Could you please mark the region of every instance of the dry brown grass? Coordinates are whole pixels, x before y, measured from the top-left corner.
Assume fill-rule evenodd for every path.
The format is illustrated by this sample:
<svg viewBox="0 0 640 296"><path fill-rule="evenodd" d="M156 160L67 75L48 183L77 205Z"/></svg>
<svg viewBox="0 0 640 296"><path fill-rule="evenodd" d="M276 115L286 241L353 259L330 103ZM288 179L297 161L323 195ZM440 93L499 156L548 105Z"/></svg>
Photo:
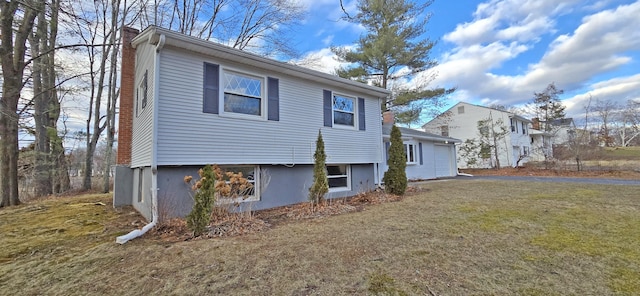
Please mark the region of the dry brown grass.
<svg viewBox="0 0 640 296"><path fill-rule="evenodd" d="M366 206L361 211L332 216L283 222L268 230L243 236L170 243L146 238L134 240L124 245L117 245L108 229L114 220L100 220L103 236L84 232L72 238L75 244L60 244L60 249L47 255L45 251L13 253L0 266L0 294L38 294L57 295L114 294L145 295L149 294L292 295L366 295L378 292L414 295L524 294L531 295L594 295L633 294L640 291L640 209L639 186L611 186L575 184L462 180L426 182L427 190L420 191L399 201ZM4 225L21 213L17 210L1 210L0 225ZM77 206L78 211L89 215L105 210L105 206ZM27 242L37 237L36 228L29 230L25 227L21 238ZM15 244L3 235L0 244L6 247ZM116 219L126 219L126 215L115 213ZM66 238L66 231L56 235Z"/></svg>

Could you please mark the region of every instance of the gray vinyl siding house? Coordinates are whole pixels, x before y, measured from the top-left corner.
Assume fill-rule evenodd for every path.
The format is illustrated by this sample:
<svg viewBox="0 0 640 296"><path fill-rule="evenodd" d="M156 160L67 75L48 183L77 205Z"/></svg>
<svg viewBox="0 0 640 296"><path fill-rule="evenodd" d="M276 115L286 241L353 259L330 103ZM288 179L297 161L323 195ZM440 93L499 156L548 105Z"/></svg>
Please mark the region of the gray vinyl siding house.
<svg viewBox="0 0 640 296"><path fill-rule="evenodd" d="M453 177L457 176L458 172L456 157L456 149L455 145L462 142L458 139L434 134L407 128L399 127L402 134L402 138L405 151L407 158L406 175L409 180L424 180ZM385 161L388 157L388 150L390 143L391 124L383 124L383 139L385 147ZM381 171L385 172L388 168L386 161L381 164Z"/></svg>
<svg viewBox="0 0 640 296"><path fill-rule="evenodd" d="M163 215L184 216L192 209L191 188L182 180L187 174L197 177L197 170L207 164L217 164L225 168L242 171L255 185L254 195L241 205L256 210L292 204L306 201L312 181L315 143L319 130L324 138L331 189L326 198L344 197L375 189L378 165L383 159L380 99L390 95L386 90L270 59L157 27L149 27L133 38L131 45L135 50L135 61L123 61L123 68L126 63L134 63L135 70L130 163L118 164L114 193L114 205L131 204L149 220L152 216L153 193L157 195L157 208ZM119 142L119 149L126 149L127 143Z"/></svg>

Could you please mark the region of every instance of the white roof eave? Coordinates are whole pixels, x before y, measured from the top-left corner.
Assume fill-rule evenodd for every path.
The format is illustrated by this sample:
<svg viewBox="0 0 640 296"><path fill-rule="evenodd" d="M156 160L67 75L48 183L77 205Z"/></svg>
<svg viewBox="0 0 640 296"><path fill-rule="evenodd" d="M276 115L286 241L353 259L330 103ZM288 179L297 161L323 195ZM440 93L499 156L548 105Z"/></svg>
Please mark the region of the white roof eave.
<svg viewBox="0 0 640 296"><path fill-rule="evenodd" d="M151 26L146 29L139 35L133 39L132 44L134 47L146 41L152 44L156 44L160 35L165 35L166 40L165 45L172 46L203 54L205 55L233 61L279 73L314 81L322 80L322 83L337 87L348 88L356 88L358 92L377 98L384 98L390 95L390 91L385 89L346 79L333 75L278 61L267 58L261 56L222 45L209 41L182 34L177 32L162 28Z"/></svg>

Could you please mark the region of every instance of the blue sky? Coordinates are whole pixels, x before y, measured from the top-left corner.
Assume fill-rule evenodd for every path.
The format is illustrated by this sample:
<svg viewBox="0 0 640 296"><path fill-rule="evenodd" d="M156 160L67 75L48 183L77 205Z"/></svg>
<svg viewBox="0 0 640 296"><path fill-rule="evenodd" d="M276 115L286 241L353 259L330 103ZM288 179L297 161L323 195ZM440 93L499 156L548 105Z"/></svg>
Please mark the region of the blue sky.
<svg viewBox="0 0 640 296"><path fill-rule="evenodd" d="M567 116L579 116L590 96L595 100L612 100L623 105L628 99L640 100L640 1L616 0L585 1L567 0L502 0L480 1L464 0L456 1L436 0L426 11L432 13L426 37L438 41L431 56L440 63L430 74L437 73L436 79L430 82L430 86L458 86L458 91L450 97L451 104L462 101L483 105L498 104L516 107L532 100L533 93L542 91L551 81L566 92L561 98L567 107ZM329 50L330 46L352 46L364 31L361 26L340 20L342 13L338 0L302 0L309 13L300 28L293 33L297 48L304 55L297 63L330 73L339 64ZM345 0L345 7L351 13L355 13L355 1ZM426 78L420 76L406 83L418 83Z"/></svg>

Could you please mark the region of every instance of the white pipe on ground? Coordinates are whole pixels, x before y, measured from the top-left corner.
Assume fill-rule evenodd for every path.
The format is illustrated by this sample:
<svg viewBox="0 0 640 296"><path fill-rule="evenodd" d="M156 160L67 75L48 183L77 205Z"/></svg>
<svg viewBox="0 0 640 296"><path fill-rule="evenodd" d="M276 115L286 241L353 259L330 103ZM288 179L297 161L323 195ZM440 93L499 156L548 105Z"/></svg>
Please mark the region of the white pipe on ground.
<svg viewBox="0 0 640 296"><path fill-rule="evenodd" d="M159 86L159 53L165 43L165 35L160 35L158 43L156 46L155 57L154 86L154 96L153 137L154 141L152 147L152 178L151 182L152 204L152 221L144 226L143 228L134 230L125 235L116 238L116 243L123 244L131 240L143 235L157 224L158 218L158 204L157 193L158 189L157 182L157 126L158 102L159 94L158 96Z"/></svg>
<svg viewBox="0 0 640 296"><path fill-rule="evenodd" d="M460 171L458 169L457 174L459 176L473 177L473 175L465 173L458 172Z"/></svg>

